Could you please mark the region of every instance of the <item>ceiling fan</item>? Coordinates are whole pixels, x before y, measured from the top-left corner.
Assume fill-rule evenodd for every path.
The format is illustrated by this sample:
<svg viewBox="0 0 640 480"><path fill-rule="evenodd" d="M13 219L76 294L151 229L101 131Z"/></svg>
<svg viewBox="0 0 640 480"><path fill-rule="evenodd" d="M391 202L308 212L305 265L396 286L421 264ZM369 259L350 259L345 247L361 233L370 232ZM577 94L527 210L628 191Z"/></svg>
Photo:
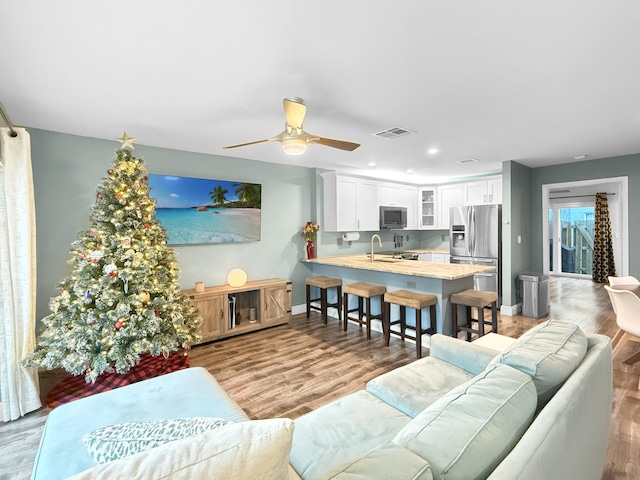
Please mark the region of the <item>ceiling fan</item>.
<svg viewBox="0 0 640 480"><path fill-rule="evenodd" d="M348 151L353 151L361 145L359 144L340 140L325 138L310 134L303 130L303 122L306 112L306 106L303 99L296 97L287 97L283 101L285 116L286 120L285 125L285 130L278 135L271 138L235 145L223 147L223 149L230 149L268 142L281 142L284 152L291 155L298 155L305 152L308 144L319 144Z"/></svg>

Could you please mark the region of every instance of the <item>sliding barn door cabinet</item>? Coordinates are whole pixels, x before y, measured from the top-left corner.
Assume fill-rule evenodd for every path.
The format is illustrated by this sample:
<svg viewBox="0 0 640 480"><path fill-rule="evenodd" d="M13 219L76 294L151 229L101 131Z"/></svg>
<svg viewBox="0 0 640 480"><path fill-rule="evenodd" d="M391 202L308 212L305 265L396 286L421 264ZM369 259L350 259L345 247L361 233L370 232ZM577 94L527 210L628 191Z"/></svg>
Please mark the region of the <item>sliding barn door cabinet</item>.
<svg viewBox="0 0 640 480"><path fill-rule="evenodd" d="M194 307L198 309L202 317L201 334L201 343L241 334L277 325L288 323L291 317L292 300L291 293L291 282L283 279L270 279L258 281L248 282L241 287L234 287L226 285L207 287L202 292L197 292L193 289L183 291Z"/></svg>

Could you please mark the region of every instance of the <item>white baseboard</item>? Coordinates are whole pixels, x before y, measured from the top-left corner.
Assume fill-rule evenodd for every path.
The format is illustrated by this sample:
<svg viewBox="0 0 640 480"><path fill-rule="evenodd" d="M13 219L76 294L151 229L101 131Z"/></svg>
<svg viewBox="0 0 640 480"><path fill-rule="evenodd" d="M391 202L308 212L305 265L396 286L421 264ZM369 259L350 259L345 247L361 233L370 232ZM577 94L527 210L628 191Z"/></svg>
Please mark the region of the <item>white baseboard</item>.
<svg viewBox="0 0 640 480"><path fill-rule="evenodd" d="M500 311L501 315L513 316L517 314L521 311L522 307L522 303L518 303L512 306L505 305L501 305Z"/></svg>

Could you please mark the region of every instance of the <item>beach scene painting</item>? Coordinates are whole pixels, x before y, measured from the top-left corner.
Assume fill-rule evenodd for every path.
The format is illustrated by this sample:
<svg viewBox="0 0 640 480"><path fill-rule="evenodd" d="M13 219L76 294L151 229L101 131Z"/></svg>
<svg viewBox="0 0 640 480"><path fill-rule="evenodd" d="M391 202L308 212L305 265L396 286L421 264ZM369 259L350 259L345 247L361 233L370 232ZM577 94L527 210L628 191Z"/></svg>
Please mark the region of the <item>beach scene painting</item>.
<svg viewBox="0 0 640 480"><path fill-rule="evenodd" d="M179 245L259 241L261 236L261 184L153 174L149 174L150 197L156 200L156 217L165 228L168 236L168 244Z"/></svg>

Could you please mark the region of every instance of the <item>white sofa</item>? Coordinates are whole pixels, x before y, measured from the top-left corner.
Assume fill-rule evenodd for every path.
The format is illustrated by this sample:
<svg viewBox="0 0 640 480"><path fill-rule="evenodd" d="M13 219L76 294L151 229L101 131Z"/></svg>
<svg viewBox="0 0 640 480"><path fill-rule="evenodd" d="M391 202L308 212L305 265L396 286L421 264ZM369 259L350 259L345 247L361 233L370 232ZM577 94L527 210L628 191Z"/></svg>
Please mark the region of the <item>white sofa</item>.
<svg viewBox="0 0 640 480"><path fill-rule="evenodd" d="M531 330L503 352L440 335L432 336L431 355L371 380L365 389L323 406L295 420L281 419L251 421L205 369L191 368L93 396L56 408L48 417L31 479L155 478L376 479L470 479L475 478L533 480L600 479L604 465L609 431L612 395L611 340L601 335L584 335L576 326L551 320ZM82 436L107 425L195 416L225 418L233 423L195 435L97 466L82 441Z"/></svg>

